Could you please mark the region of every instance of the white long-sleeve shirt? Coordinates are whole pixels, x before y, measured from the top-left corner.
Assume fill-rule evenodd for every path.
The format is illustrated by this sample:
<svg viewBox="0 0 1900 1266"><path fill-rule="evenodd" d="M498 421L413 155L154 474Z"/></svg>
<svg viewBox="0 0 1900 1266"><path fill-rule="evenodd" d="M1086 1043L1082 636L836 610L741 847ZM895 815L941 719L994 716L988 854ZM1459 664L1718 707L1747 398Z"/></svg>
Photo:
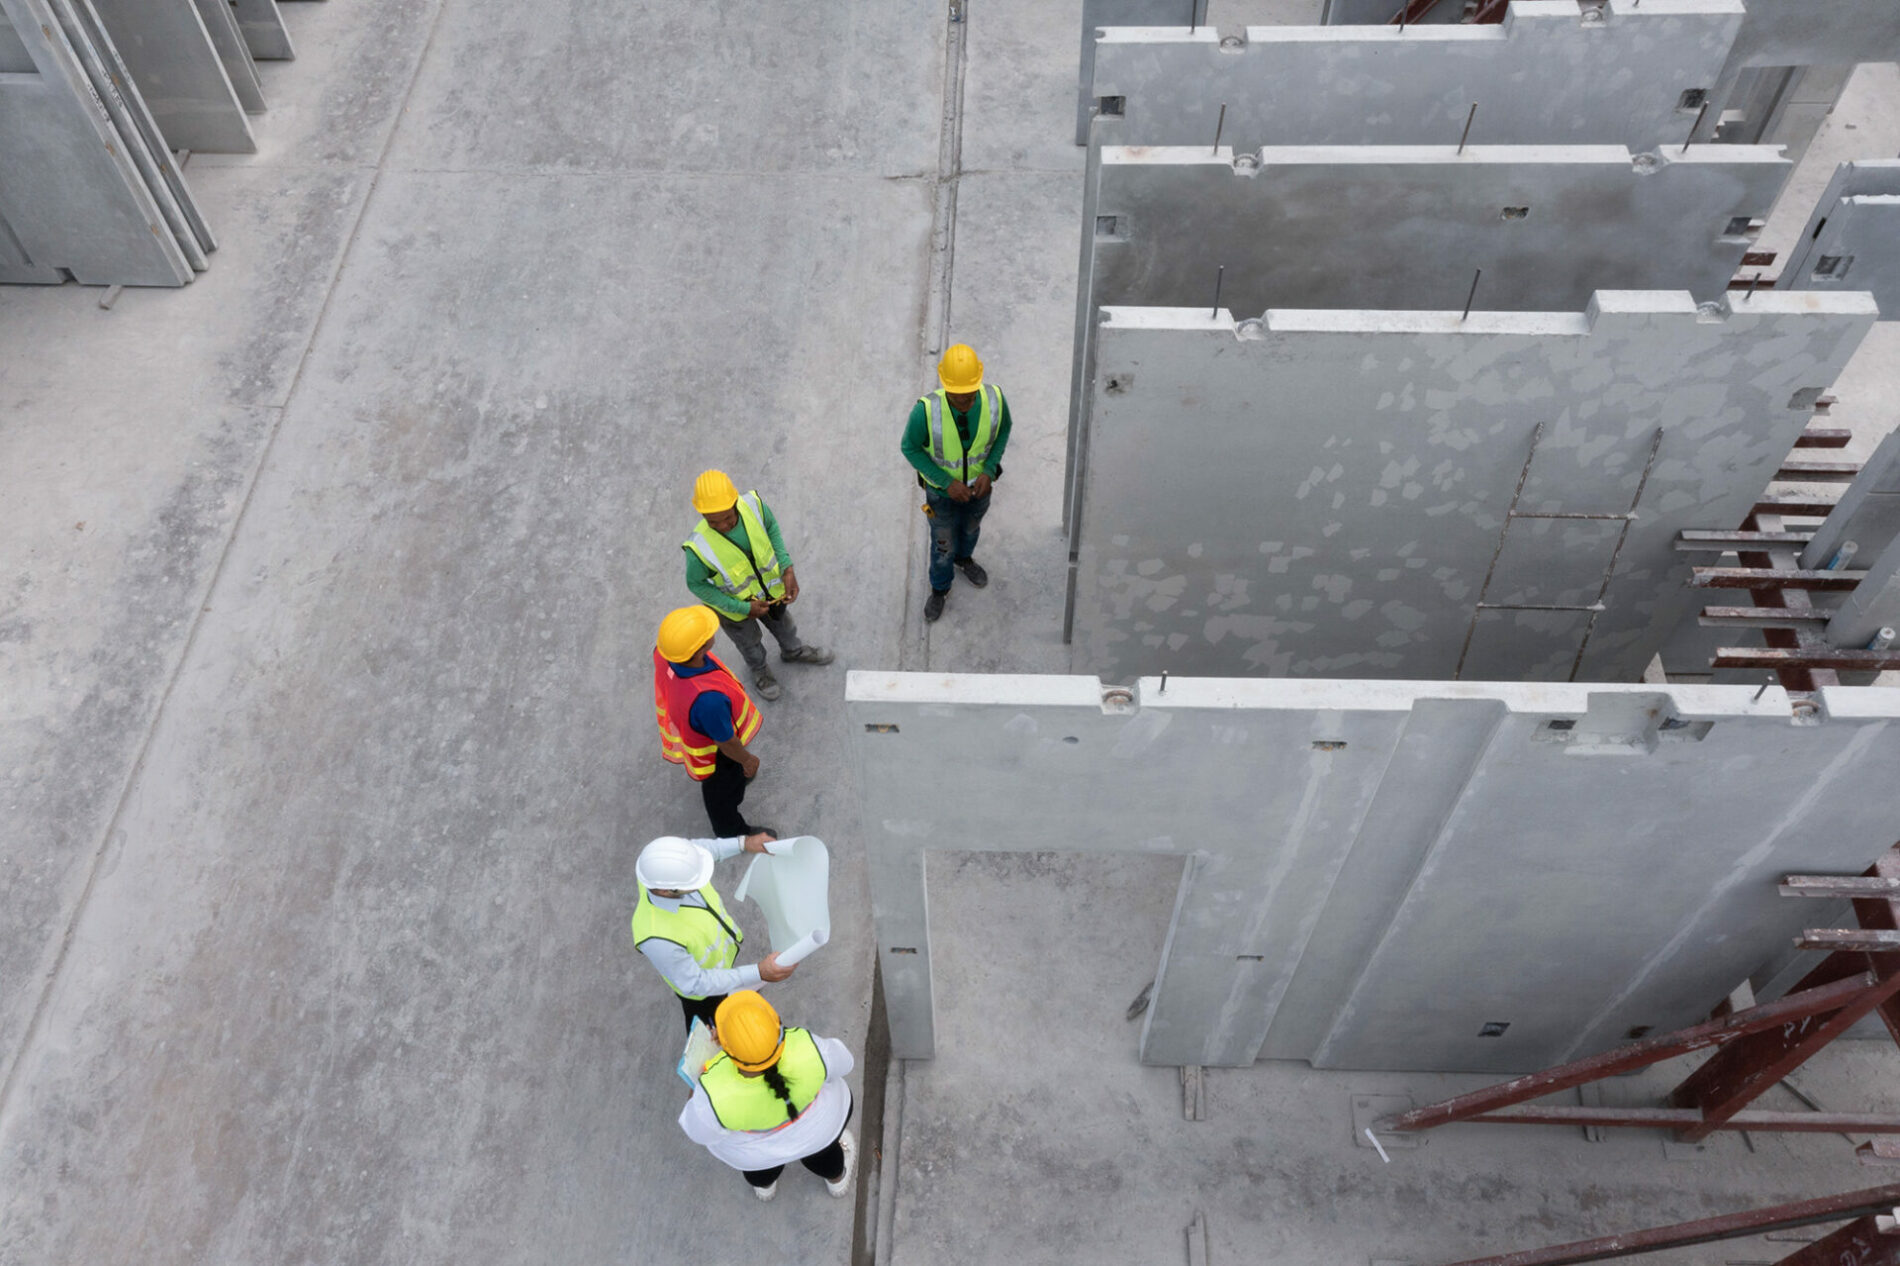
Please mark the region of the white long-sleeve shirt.
<svg viewBox="0 0 1900 1266"><path fill-rule="evenodd" d="M731 1131L721 1125L703 1089L696 1089L679 1116L679 1124L690 1139L707 1147L715 1158L740 1171L756 1171L794 1162L822 1150L837 1138L847 1121L853 1098L845 1079L855 1066L854 1058L842 1042L813 1034L813 1039L826 1065L826 1081L816 1099L791 1123L770 1132Z"/></svg>
<svg viewBox="0 0 1900 1266"><path fill-rule="evenodd" d="M702 967L683 946L654 937L637 946L677 993L691 997L711 997L745 989L755 989L763 982L756 964L726 968ZM719 839L701 839L688 841L709 850L717 863L744 852L744 836ZM696 891L679 898L664 898L648 892L648 900L658 909L671 912L687 907L705 909L708 905Z"/></svg>

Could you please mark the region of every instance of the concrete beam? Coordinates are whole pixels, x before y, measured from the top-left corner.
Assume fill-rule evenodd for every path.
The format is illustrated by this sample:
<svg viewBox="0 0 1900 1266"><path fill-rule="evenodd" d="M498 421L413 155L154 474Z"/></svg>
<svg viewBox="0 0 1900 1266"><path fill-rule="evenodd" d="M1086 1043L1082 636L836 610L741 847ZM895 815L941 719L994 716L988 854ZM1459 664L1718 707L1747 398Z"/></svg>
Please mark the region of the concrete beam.
<svg viewBox="0 0 1900 1266"><path fill-rule="evenodd" d="M1891 432L1884 437L1803 550L1798 564L1803 568L1825 568L1845 542L1853 541L1863 560L1874 557L1900 536L1900 432Z"/></svg>
<svg viewBox="0 0 1900 1266"><path fill-rule="evenodd" d="M1098 40L1090 102L1112 98L1120 113L1095 117L1090 136L1104 145L1213 146L1216 129L1237 150L1286 145L1455 145L1475 104L1470 141L1483 145L1619 144L1638 151L1686 139L1705 95L1714 87L1744 18L1741 0L1650 0L1638 8L1627 0L1582 12L1568 0L1518 0L1502 24L1428 26L1404 30L1389 26L1249 27L1237 34L1208 28L1110 28Z"/></svg>
<svg viewBox="0 0 1900 1266"><path fill-rule="evenodd" d="M931 849L1156 853L1182 858L1183 874L1141 1043L1145 1063L1233 1067L1263 1056L1355 1069L1516 1072L1613 1045L1635 1026L1669 1027L1697 1018L1792 937L1808 914L1778 897L1775 882L1787 869L1858 870L1891 844L1891 816L1868 798L1833 793L1900 757L1900 703L1890 691L1823 691L1819 713L1796 713L1784 691L1736 687L1557 686L1146 678L1122 691L1085 678L851 672L846 691L894 1055L917 1060L935 1053L924 856ZM916 796L917 770L978 793L952 799ZM1480 1036L1487 1021L1506 1024L1502 1037Z"/></svg>
<svg viewBox="0 0 1900 1266"><path fill-rule="evenodd" d="M1687 293L1603 292L1579 313L1277 311L1242 322L1201 309L1105 309L1097 371L1081 436L1079 497L1071 523L1073 666L1114 681L1155 673L1426 679L1632 681L1695 605L1674 541L1680 529L1739 523L1789 451L1819 393L1831 384L1875 319L1866 296L1764 294L1699 307Z"/></svg>

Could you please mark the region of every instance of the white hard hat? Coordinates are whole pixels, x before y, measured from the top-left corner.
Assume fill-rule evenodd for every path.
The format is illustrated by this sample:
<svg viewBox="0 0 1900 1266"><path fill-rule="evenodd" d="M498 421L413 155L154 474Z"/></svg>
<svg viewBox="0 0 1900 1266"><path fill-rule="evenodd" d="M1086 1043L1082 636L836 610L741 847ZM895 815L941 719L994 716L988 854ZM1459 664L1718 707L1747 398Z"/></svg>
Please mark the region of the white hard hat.
<svg viewBox="0 0 1900 1266"><path fill-rule="evenodd" d="M665 836L654 839L643 848L636 862L636 876L640 884L646 888L685 891L695 890L705 885L713 874L715 860L708 850L681 837Z"/></svg>

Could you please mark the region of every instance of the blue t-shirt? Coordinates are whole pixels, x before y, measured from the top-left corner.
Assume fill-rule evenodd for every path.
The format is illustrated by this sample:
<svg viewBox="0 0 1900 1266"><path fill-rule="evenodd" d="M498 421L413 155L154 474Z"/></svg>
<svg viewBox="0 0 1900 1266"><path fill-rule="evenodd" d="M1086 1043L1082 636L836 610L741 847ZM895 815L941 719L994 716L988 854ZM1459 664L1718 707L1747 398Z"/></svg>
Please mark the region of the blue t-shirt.
<svg viewBox="0 0 1900 1266"><path fill-rule="evenodd" d="M688 721L692 728L716 742L722 742L732 739L735 733L730 702L724 694L716 691L705 691L697 697L689 710ZM694 677L716 670L716 666L709 659L705 666L698 668L678 663L672 665L673 672L682 679Z"/></svg>

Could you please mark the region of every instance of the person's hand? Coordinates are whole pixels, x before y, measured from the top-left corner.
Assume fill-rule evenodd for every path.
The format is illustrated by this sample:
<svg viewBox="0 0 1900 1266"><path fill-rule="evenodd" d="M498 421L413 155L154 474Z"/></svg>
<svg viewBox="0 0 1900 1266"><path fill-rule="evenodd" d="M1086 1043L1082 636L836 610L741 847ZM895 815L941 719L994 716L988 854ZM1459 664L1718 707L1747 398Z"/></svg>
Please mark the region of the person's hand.
<svg viewBox="0 0 1900 1266"><path fill-rule="evenodd" d="M769 831L759 831L745 837L743 847L746 852L762 854L768 851L765 846L768 841L774 841L778 838Z"/></svg>
<svg viewBox="0 0 1900 1266"><path fill-rule="evenodd" d="M785 596L783 600L786 604L795 602L800 592L794 569L788 567L783 574L785 589Z"/></svg>
<svg viewBox="0 0 1900 1266"><path fill-rule="evenodd" d="M947 490L947 494L952 501L962 503L969 501L972 497L969 487L960 480L953 480Z"/></svg>
<svg viewBox="0 0 1900 1266"><path fill-rule="evenodd" d="M747 752L740 762L746 779L750 780L756 776L760 766L759 758Z"/></svg>
<svg viewBox="0 0 1900 1266"><path fill-rule="evenodd" d="M768 603L760 599L751 599L749 603L749 617L763 617L768 614L770 607Z"/></svg>
<svg viewBox="0 0 1900 1266"><path fill-rule="evenodd" d="M761 960L758 965L762 981L772 983L782 982L790 977L795 970L796 964L780 966L778 962L778 956L775 952Z"/></svg>
<svg viewBox="0 0 1900 1266"><path fill-rule="evenodd" d="M990 493L992 485L991 477L986 473L978 475L974 481L972 492L973 498L979 499L986 496Z"/></svg>

